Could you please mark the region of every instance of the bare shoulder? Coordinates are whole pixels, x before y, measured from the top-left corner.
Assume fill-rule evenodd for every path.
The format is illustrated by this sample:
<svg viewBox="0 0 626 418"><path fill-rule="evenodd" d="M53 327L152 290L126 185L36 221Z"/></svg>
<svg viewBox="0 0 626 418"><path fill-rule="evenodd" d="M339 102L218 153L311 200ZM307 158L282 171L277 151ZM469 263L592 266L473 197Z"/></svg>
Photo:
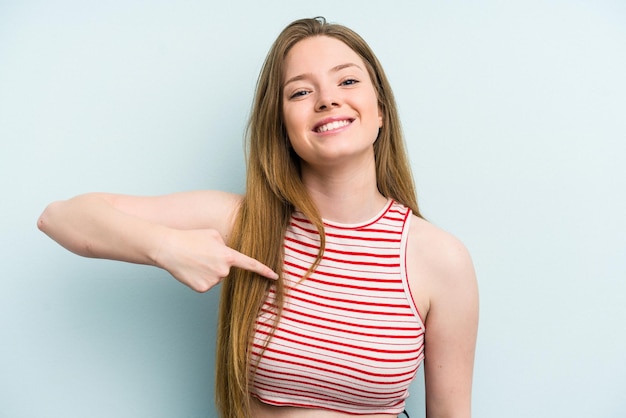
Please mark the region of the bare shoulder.
<svg viewBox="0 0 626 418"><path fill-rule="evenodd" d="M421 218L413 216L409 233L409 242L411 255L419 259L428 266L430 270L437 273L438 278L444 280L467 280L466 274L458 274L461 273L468 273L466 270L470 269L473 274L473 268L469 252L464 244L456 237L450 233L436 226Z"/></svg>
<svg viewBox="0 0 626 418"><path fill-rule="evenodd" d="M409 232L407 254L407 266L410 286L423 299L415 303L421 304L426 313L436 304L442 305L446 299L453 299L456 294L460 297L470 296L476 292L476 279L473 265L469 251L466 247L457 237L421 218L413 216Z"/></svg>

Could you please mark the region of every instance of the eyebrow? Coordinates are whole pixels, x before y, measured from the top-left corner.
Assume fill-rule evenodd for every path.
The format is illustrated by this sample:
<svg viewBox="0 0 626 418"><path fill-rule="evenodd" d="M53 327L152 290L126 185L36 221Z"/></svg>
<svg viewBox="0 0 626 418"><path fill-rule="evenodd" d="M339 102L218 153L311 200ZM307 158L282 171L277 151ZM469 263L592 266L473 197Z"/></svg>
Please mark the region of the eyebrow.
<svg viewBox="0 0 626 418"><path fill-rule="evenodd" d="M356 67L360 69L361 70L363 70L360 66L354 63L343 63L345 64L340 64L330 69L329 72L337 72L343 69L351 67ZM313 74L311 73L305 73L292 77L286 81L283 85L283 87L293 82L305 79Z"/></svg>

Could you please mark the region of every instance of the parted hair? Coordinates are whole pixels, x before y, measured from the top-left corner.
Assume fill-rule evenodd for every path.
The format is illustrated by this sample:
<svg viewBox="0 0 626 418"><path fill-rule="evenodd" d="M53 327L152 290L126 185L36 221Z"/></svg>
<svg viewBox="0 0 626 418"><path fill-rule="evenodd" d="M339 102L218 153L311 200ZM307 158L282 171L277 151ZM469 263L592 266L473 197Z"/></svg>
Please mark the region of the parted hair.
<svg viewBox="0 0 626 418"><path fill-rule="evenodd" d="M243 269L232 268L228 277L223 280L219 312L216 360L216 405L222 418L250 418L250 387L255 368L250 355L256 320L271 284L275 286L276 293L274 323L280 318L284 298L283 271L283 239L290 217L296 208L310 220L319 232L321 241L317 259L303 279L315 268L323 253L325 244L323 222L315 205L301 181L299 158L290 146L283 118L282 105L285 58L292 47L301 40L317 36L326 36L342 41L363 59L376 92L384 123L374 144L377 185L381 194L397 201L412 209L414 215L421 216L418 208L414 184L407 157L396 106L390 85L378 60L368 45L357 33L342 25L329 23L322 17L294 21L281 32L270 49L259 76L246 135L246 159L247 164L246 191L236 216L229 246L262 262L279 274L280 278L275 282Z"/></svg>

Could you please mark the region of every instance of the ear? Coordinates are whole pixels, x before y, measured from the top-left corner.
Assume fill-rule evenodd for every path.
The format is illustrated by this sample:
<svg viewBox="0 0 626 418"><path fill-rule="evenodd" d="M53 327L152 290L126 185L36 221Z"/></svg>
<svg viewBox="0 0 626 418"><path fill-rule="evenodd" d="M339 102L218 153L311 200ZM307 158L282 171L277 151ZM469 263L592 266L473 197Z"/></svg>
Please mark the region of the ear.
<svg viewBox="0 0 626 418"><path fill-rule="evenodd" d="M383 126L383 119L382 110L380 106L379 106L378 110L379 128L382 128Z"/></svg>

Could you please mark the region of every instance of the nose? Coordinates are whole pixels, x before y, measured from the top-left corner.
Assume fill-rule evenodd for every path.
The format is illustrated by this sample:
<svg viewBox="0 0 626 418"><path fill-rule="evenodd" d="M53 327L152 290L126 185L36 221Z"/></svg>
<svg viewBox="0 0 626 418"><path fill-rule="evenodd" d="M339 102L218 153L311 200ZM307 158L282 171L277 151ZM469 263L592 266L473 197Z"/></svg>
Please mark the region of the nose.
<svg viewBox="0 0 626 418"><path fill-rule="evenodd" d="M327 88L325 89L320 89L318 95L316 106L316 111L322 111L330 109L339 106L339 101L337 95L331 89Z"/></svg>

